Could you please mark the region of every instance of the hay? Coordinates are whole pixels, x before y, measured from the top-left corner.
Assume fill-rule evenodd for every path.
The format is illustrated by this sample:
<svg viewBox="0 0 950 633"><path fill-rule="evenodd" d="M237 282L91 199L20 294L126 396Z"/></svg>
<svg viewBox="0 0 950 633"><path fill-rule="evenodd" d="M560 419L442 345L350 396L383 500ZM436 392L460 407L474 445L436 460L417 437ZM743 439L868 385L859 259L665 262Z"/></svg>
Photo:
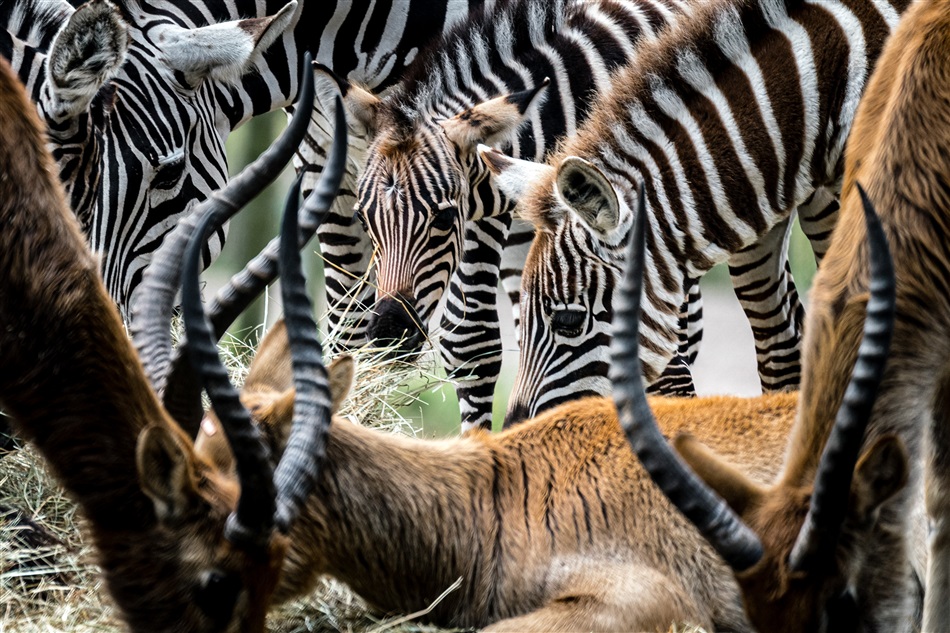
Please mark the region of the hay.
<svg viewBox="0 0 950 633"><path fill-rule="evenodd" d="M81 633L122 631L95 564L95 551L86 541L76 506L62 491L33 449L29 447L0 458L0 508L19 509L58 542L39 544L29 538L37 533L15 519L15 512L0 520L0 633L64 632ZM393 350L367 347L354 352L358 368L356 382L342 413L384 431L416 434L417 428L400 413L400 409L418 401L421 392L447 382L437 372L432 352L391 357ZM307 598L278 607L268 619L269 630L291 633L319 631L394 631L407 632L438 631L408 623L404 618L382 619L369 612L365 604L341 584L327 579ZM251 344L236 338L229 338L221 345L222 355L237 384L242 383L259 335L253 335Z"/></svg>

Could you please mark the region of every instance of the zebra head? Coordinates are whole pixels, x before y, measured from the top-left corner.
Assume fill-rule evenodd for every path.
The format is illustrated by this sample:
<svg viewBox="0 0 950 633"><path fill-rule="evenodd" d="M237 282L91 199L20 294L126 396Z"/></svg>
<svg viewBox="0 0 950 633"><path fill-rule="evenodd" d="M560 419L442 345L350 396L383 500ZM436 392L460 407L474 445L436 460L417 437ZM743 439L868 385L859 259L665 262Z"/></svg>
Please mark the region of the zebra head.
<svg viewBox="0 0 950 633"><path fill-rule="evenodd" d="M383 100L327 71L333 82L323 82L342 93L349 117L360 129L353 131L372 139L358 183L354 219L362 224L375 247L376 302L367 330L370 340L399 342L402 351L418 350L427 337L427 325L457 268L467 222L500 214L507 210L476 151L480 143L504 143L517 131L548 81L529 89L489 99L450 116L446 108L420 107L405 91L397 91Z"/></svg>
<svg viewBox="0 0 950 633"><path fill-rule="evenodd" d="M519 203L517 213L534 224L536 231L522 277L519 365L504 425L521 422L561 403L589 395L610 395L609 368L613 293L621 277L624 264L624 247L634 213L631 207L595 165L574 156L562 160L556 167L513 159L486 147L481 149L482 158L494 173L500 189Z"/></svg>
<svg viewBox="0 0 950 633"><path fill-rule="evenodd" d="M184 5L164 5L160 12L131 1L119 7L106 0L92 0L74 10L66 4L50 27L58 29L47 49L37 50L34 67L19 70L36 75L33 96L48 127L51 147L72 205L93 250L100 255L105 285L126 316L143 271L163 237L192 206L226 184L228 173L224 142L229 132L250 115L246 96L239 91L241 79L255 69L263 51L276 41L296 19L298 3L294 0L271 16L196 26ZM203 255L206 264L219 249L225 235L220 228Z"/></svg>

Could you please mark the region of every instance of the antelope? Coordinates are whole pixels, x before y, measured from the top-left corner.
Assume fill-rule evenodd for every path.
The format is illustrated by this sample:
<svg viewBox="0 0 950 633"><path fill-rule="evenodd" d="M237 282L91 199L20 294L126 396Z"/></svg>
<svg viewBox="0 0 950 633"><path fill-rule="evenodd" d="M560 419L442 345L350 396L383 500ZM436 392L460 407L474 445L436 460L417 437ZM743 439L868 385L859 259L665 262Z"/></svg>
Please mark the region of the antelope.
<svg viewBox="0 0 950 633"><path fill-rule="evenodd" d="M830 630L913 630L913 586L907 564L908 552L920 547L924 540L907 526L923 504L930 526L922 631L950 631L950 540L950 501L947 496L948 373L950 313L950 250L946 238L950 217L950 64L945 51L950 38L950 15L943 0L925 0L912 6L887 44L858 109L847 150L841 216L813 288L805 340L805 372L799 413L791 432L781 476L765 487L700 439L684 434L673 441L682 465L650 423L635 378L636 340L630 339L615 349L615 398L631 419L631 436L643 462L732 565L751 622L762 631ZM633 284L618 320L625 339L631 335L639 288ZM887 242L893 250L893 269L886 254ZM684 499L705 499L686 507ZM866 396L877 390L876 402Z"/></svg>
<svg viewBox="0 0 950 633"><path fill-rule="evenodd" d="M0 275L0 406L11 415L18 431L35 444L60 482L82 506L110 594L130 629L137 632L260 631L288 547L287 533L300 507L298 500L312 478L312 461L306 451L312 425L294 432L273 482L271 465L251 423L230 433L238 466L236 476L226 477L195 452L192 440L164 409L151 388L113 301L103 285L98 265L68 204L34 107L6 61L0 60ZM292 156L306 128L310 106L302 100L299 115L271 151L194 213L209 217L261 189ZM303 81L302 95L312 100L312 81Z"/></svg>
<svg viewBox="0 0 950 633"><path fill-rule="evenodd" d="M688 522L675 513L629 451L609 399L591 399L556 410L509 433L435 442L388 436L328 415L340 404L353 366L341 359L324 371L312 347L299 342L316 331L309 324L301 330L293 283L287 283L288 322L267 336L253 367L243 398L271 442L281 430L277 467L247 417L228 384L206 371L200 372L224 431L193 441L164 409L149 384L65 198L33 108L7 66L0 62L0 239L0 401L82 508L98 552L107 586L131 631L261 631L267 606L307 590L318 573L330 573L346 581L381 609L412 609L427 602L459 575L465 579L457 596L442 603L430 616L437 622L493 626L495 630L656 629L680 619L732 630L749 630L727 568ZM780 394L750 401L725 398L691 401L655 400L669 433L691 430L763 478L772 476L794 409L794 397ZM191 280L184 290L191 353L201 370L215 365L213 343L194 306L197 287ZM196 275L203 230L213 213L205 213L194 233L186 268ZM211 202L236 201L235 186L248 183L240 176ZM227 467L210 447L226 436ZM284 137L278 148L284 158L297 145ZM288 482L317 481L313 490L290 488ZM305 415L307 426L287 421ZM316 388L305 389L309 377L316 377Z"/></svg>
<svg viewBox="0 0 950 633"><path fill-rule="evenodd" d="M665 630L674 622L695 622L712 629L750 631L726 567L692 527L672 509L629 451L609 398L590 398L561 406L513 430L494 435L482 430L451 440L421 440L374 431L338 417L331 418L319 479L290 535L290 546L273 599L278 603L310 591L321 574L341 579L376 608L390 613L422 610L459 577L461 586L428 614L435 625L484 628L488 631ZM654 400L668 432L693 431L765 477L772 474L795 408L794 395L772 395L753 400L723 398ZM264 337L240 398L277 456L293 433L291 421L297 412L290 360L305 347L292 331L315 332L308 304L297 306L307 295L291 286L302 283L294 240L296 213L285 214L280 252L282 286L299 298L284 310L310 323L303 327L280 323ZM214 358L213 338L191 329L202 320L196 277L201 234L196 231L185 257L184 315L189 346L202 345L201 357ZM202 420L194 450L221 473L233 473L236 465L221 429L220 410L216 409ZM343 404L353 376L353 360L341 356L326 369L332 414ZM309 358L321 356L312 340ZM214 373L224 375L218 360Z"/></svg>
<svg viewBox="0 0 950 633"><path fill-rule="evenodd" d="M324 371L298 267L296 212L285 215L281 261L287 320L263 341L241 400L225 378L197 294L200 249L214 212L201 212L184 259L183 292L190 356L215 408L195 441L177 425L153 392L62 193L36 117L8 67L0 69L0 220L0 292L0 400L80 504L89 523L111 594L133 631L259 631L268 606L307 591L321 572L340 577L380 609L413 610L425 604L461 575L462 588L430 613L436 623L504 630L652 630L680 620L727 630L750 630L731 572L697 530L675 511L630 452L611 401L599 397L568 403L499 436L480 432L456 440L426 441L381 434L334 417L353 374L350 360L339 360ZM762 481L775 476L795 408L795 396L784 394L749 400L722 398L652 401L668 435L691 432ZM247 179L238 177L211 204L225 207L246 193ZM275 152L284 157L297 145L284 139Z"/></svg>

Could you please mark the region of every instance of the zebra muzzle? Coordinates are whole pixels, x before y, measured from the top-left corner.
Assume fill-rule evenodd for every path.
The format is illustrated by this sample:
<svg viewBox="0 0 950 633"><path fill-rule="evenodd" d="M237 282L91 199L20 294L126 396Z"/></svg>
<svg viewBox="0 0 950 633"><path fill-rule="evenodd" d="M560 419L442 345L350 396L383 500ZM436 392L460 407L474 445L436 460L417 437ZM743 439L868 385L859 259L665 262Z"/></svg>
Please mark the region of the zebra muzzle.
<svg viewBox="0 0 950 633"><path fill-rule="evenodd" d="M414 352L419 350L426 339L426 326L415 309L410 299L400 294L377 301L367 329L367 335L370 342L382 347L391 348L393 354Z"/></svg>

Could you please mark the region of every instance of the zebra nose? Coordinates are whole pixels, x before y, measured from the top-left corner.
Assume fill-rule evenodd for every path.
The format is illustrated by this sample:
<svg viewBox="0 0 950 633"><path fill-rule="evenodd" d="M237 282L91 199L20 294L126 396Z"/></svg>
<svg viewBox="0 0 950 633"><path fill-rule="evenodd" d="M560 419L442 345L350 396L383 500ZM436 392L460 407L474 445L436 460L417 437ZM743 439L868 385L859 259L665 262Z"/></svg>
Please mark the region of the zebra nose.
<svg viewBox="0 0 950 633"><path fill-rule="evenodd" d="M391 298L382 299L377 302L367 330L367 335L370 341L378 346L394 347L397 352L405 353L417 351L422 345L425 339L425 327L409 299L401 296Z"/></svg>
<svg viewBox="0 0 950 633"><path fill-rule="evenodd" d="M503 424L503 428L505 429L522 422L531 417L529 407L525 404L518 402L510 405L508 408Z"/></svg>

